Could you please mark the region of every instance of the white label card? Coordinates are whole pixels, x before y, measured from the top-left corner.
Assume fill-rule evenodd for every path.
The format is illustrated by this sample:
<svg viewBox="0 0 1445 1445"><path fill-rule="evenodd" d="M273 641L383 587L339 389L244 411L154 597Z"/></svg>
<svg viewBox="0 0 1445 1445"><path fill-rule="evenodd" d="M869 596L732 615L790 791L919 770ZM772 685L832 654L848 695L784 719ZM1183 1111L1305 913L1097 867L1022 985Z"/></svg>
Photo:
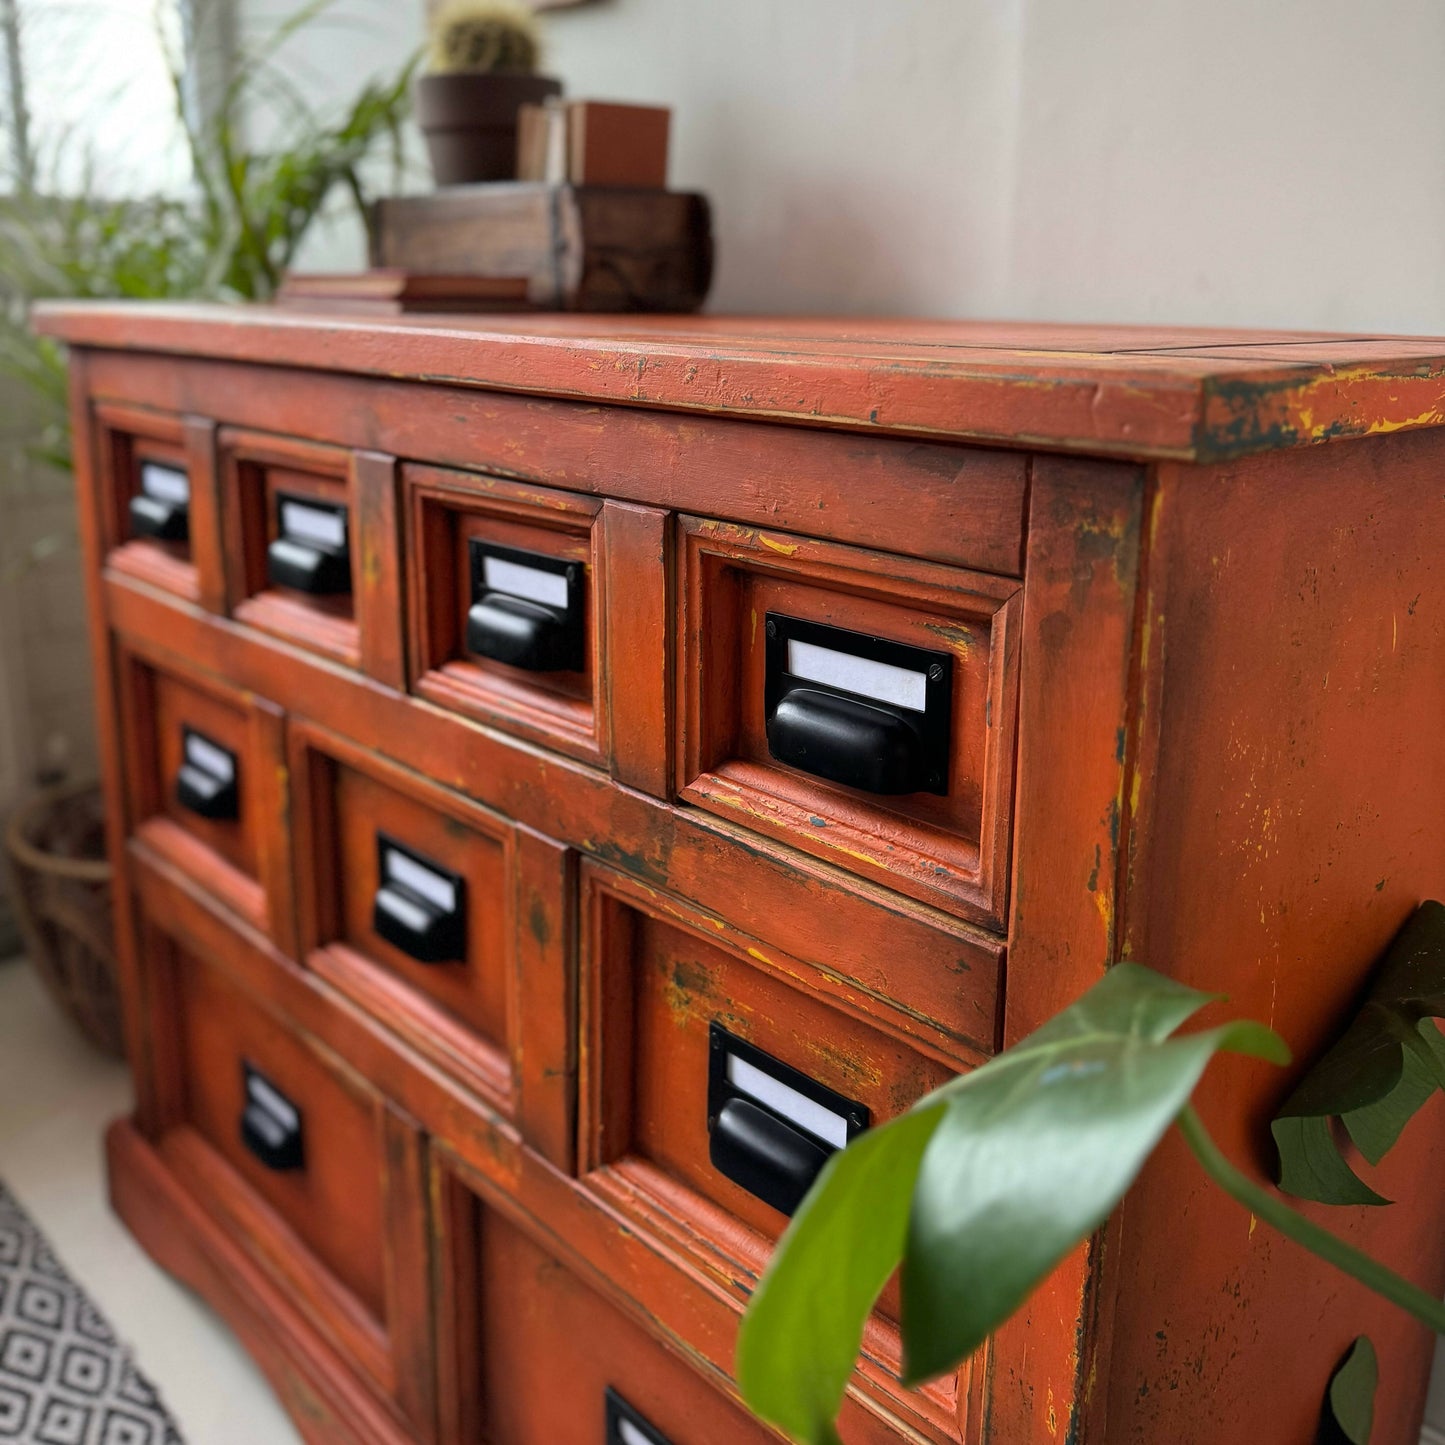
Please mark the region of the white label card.
<svg viewBox="0 0 1445 1445"><path fill-rule="evenodd" d="M181 469L155 462L142 462L140 470L140 483L142 492L157 500L174 504L187 504L189 500L189 482L187 474Z"/></svg>
<svg viewBox="0 0 1445 1445"><path fill-rule="evenodd" d="M727 1078L737 1091L754 1099L815 1136L841 1149L848 1143L848 1120L736 1055L729 1054L727 1061Z"/></svg>
<svg viewBox="0 0 1445 1445"><path fill-rule="evenodd" d="M448 914L456 911L457 904L457 888L452 881L427 868L408 855L394 848L386 848L384 855L384 869L387 880L400 884Z"/></svg>
<svg viewBox="0 0 1445 1445"><path fill-rule="evenodd" d="M346 543L346 520L343 513L282 499L280 506L280 519L282 532L290 539L336 549L344 547Z"/></svg>
<svg viewBox="0 0 1445 1445"><path fill-rule="evenodd" d="M235 777L235 761L231 754L196 733L187 733L184 742L186 760L212 776L227 782L233 781Z"/></svg>
<svg viewBox="0 0 1445 1445"><path fill-rule="evenodd" d="M300 1118L294 1107L263 1078L255 1073L247 1075L247 1090L251 1099L292 1130L300 1126Z"/></svg>
<svg viewBox="0 0 1445 1445"><path fill-rule="evenodd" d="M625 1445L652 1445L652 1441L646 1436L630 1421L623 1417L617 1416L617 1432L619 1440Z"/></svg>
<svg viewBox="0 0 1445 1445"><path fill-rule="evenodd" d="M568 586L566 577L562 574L488 555L483 556L483 581L487 590L501 592L563 610L568 607Z"/></svg>
<svg viewBox="0 0 1445 1445"><path fill-rule="evenodd" d="M927 678L925 673L795 639L788 639L787 670L791 675L920 712L926 709Z"/></svg>

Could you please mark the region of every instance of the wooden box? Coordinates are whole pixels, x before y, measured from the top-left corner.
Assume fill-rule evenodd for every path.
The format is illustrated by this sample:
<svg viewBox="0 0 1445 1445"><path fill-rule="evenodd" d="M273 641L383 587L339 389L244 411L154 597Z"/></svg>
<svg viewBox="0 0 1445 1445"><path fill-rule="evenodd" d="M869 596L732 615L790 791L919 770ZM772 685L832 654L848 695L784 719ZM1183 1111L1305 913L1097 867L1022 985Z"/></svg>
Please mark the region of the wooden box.
<svg viewBox="0 0 1445 1445"><path fill-rule="evenodd" d="M384 198L375 205L372 265L422 274L473 274L501 278L527 277L529 305L544 310L595 312L690 312L702 307L711 281L713 255L709 203L701 194L611 186L555 186L531 182L505 182L445 188L430 194Z"/></svg>
<svg viewBox="0 0 1445 1445"><path fill-rule="evenodd" d="M1445 766L1436 740L1445 685L1445 342L1065 327L500 316L398 320L251 309L86 304L46 308L44 329L71 346L78 467L136 1112L109 1136L115 1206L151 1252L233 1323L312 1442L448 1445L767 1440L731 1384L737 1319L785 1221L796 1176L718 1136L726 1090L750 1078L779 1123L823 1153L1021 1038L1125 957L1143 960L1279 1028L1302 1061L1327 1041L1383 946L1422 897L1445 893ZM1310 1445L1329 1375L1356 1334L1370 1333L1383 1361L1374 1445L1414 1445L1432 1342L1413 1322L1239 1213L1169 1138L1118 1212L971 1361L920 1391L901 1385L896 1288L870 1319L841 1424L849 1444ZM600 195L518 188L434 198L455 225L409 232L408 202L382 214L384 245L430 247L453 267L479 214L501 215L495 258L584 307L609 294L591 268L612 213ZM1434 1107L1376 1180L1392 1209L1337 1211L1328 1222L1438 1295L1445 1285L1436 1193L1445 1135ZM1258 1176L1271 1168L1264 1127L1290 1076L1235 1057L1212 1066L1198 1103L1229 1156ZM345 513L347 588L326 601L272 585L278 496ZM129 508L147 461L186 479L189 538L136 533ZM546 258L562 233L577 240L560 277Z"/></svg>

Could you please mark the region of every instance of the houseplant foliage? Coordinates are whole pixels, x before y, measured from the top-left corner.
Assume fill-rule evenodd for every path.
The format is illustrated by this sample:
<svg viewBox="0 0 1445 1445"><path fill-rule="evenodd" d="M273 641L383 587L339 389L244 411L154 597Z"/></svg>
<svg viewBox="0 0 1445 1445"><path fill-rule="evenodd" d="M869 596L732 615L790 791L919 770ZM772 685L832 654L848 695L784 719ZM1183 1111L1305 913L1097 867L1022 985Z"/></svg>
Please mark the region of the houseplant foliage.
<svg viewBox="0 0 1445 1445"><path fill-rule="evenodd" d="M1378 1362L1372 1342L1364 1335L1356 1339L1331 1378L1323 1407L1317 1445L1368 1445L1373 1426L1375 1393L1378 1381Z"/></svg>
<svg viewBox="0 0 1445 1445"><path fill-rule="evenodd" d="M425 136L437 184L444 185L512 179L516 174L518 112L523 104L537 104L561 91L559 81L536 74L541 54L541 36L536 15L528 6L503 0L449 0L430 21L429 71L416 82L416 115Z"/></svg>
<svg viewBox="0 0 1445 1445"><path fill-rule="evenodd" d="M188 56L168 47L176 116L191 161L189 184L172 195L114 195L98 183L93 165L67 188L50 179L64 171L57 144L31 143L24 104L11 106L11 157L19 157L6 194L0 194L0 370L24 387L29 399L15 443L0 460L0 503L34 494L68 493L70 453L66 365L60 348L29 330L31 304L40 299L265 298L272 294L311 224L337 193L367 216L366 163L388 139L397 165L413 65L364 87L337 115L321 115L286 79L280 55L290 38L334 7L333 0L311 0L259 43L241 50L207 106L192 103ZM30 954L53 990L81 1020L114 1016L114 971L109 942L108 883L98 829L73 837L67 819L90 797L65 791L42 795L16 815L27 827L6 841L14 867L39 882L14 896L29 918ZM11 582L41 563L73 566L73 529L50 526L38 535L16 526L0 528L0 583ZM21 92L22 49L13 5L4 35L12 96ZM246 124L263 106L274 121L273 139L263 146L248 142ZM172 3L157 0L158 33L163 47L179 32ZM85 135L72 133L63 145L84 151ZM51 967L44 967L41 939L59 939L46 949Z"/></svg>
<svg viewBox="0 0 1445 1445"><path fill-rule="evenodd" d="M36 454L62 468L69 460L64 359L53 342L32 336L28 324L30 304L44 298L119 299L266 299L274 293L306 233L334 196L340 193L369 220L366 162L387 142L398 170L414 60L386 79L366 83L339 115L322 115L287 79L278 61L289 39L336 6L336 0L311 0L258 43L239 52L211 105L200 109L188 97L188 58L171 46L168 27L158 27L172 74L177 119L191 161L191 185L176 195L111 197L91 178L66 195L43 181L44 157L37 159L32 177L0 201L0 366L27 384L36 400ZM264 147L246 143L247 117L264 108L276 121L275 139Z"/></svg>
<svg viewBox="0 0 1445 1445"><path fill-rule="evenodd" d="M1330 1121L1337 1119L1366 1160L1376 1166L1396 1142L1407 1123L1437 1088L1445 1088L1445 1040L1432 1020L1445 1017L1445 905L1427 901L1414 914L1394 940L1371 983L1366 1000L1338 1041L1305 1074L1271 1125L1279 1153L1279 1187L1289 1194L1325 1203L1383 1205L1389 1202L1360 1179L1339 1151Z"/></svg>
<svg viewBox="0 0 1445 1445"><path fill-rule="evenodd" d="M1237 1170L1220 1152L1189 1103L1210 1060L1221 1050L1287 1064L1284 1041L1261 1024L1242 1020L1193 1034L1178 1031L1213 998L1134 963L1120 963L1090 991L1022 1042L922 1099L911 1111L863 1135L831 1159L782 1238L744 1320L736 1354L739 1385L753 1411L809 1445L837 1445L835 1421L858 1352L867 1315L889 1277L901 1266L904 1381L914 1385L954 1368L1012 1314L1067 1253L1104 1223L1169 1127L1177 1125L1206 1174L1258 1217L1443 1332L1445 1306L1299 1214Z"/></svg>

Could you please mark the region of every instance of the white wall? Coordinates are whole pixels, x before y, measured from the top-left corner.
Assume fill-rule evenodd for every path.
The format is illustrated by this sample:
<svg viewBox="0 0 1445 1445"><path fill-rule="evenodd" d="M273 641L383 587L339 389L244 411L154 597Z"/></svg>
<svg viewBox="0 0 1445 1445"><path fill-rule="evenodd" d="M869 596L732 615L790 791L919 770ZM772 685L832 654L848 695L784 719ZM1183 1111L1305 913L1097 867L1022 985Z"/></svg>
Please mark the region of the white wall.
<svg viewBox="0 0 1445 1445"><path fill-rule="evenodd" d="M573 94L657 101L675 106L673 182L713 196L720 253L712 309L914 313L925 315L1202 322L1445 333L1445 8L1435 0L1269 0L710 0L605 0L547 16L550 66ZM337 30L305 42L307 71L324 87L348 87L420 42L421 0L348 0L366 28L346 38ZM354 265L360 250L333 235L309 259ZM250 14L285 12L289 0L237 0Z"/></svg>

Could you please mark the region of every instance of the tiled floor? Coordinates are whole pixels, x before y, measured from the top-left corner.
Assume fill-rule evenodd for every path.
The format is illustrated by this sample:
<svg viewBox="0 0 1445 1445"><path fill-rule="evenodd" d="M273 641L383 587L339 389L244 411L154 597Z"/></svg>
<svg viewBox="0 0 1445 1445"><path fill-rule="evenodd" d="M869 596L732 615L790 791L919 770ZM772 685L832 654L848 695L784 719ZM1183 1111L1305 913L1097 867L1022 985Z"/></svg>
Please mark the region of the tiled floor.
<svg viewBox="0 0 1445 1445"><path fill-rule="evenodd" d="M27 965L15 961L0 963L0 1175L49 1238L64 1263L135 1352L140 1367L159 1388L189 1445L297 1445L298 1437L261 1376L227 1330L206 1307L153 1265L107 1207L100 1141L105 1124L129 1108L130 1094L125 1068L94 1053L57 1013Z"/></svg>

